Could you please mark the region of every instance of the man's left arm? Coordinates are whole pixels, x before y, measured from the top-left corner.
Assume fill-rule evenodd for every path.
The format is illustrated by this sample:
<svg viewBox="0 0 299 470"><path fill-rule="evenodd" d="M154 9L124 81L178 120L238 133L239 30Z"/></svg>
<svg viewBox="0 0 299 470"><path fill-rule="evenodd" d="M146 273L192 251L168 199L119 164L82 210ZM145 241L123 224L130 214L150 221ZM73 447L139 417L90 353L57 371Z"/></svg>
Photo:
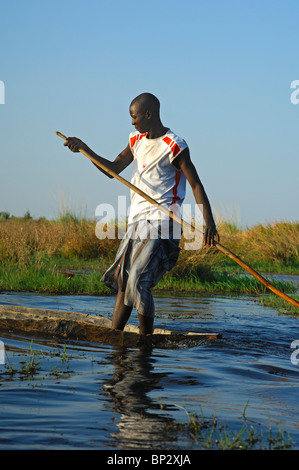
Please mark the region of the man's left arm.
<svg viewBox="0 0 299 470"><path fill-rule="evenodd" d="M181 169L185 175L192 189L195 200L197 204L203 207L203 216L206 224L206 228L204 236L204 244L207 245L213 246L214 242L214 236L219 243L220 238L218 233L216 227L209 200L207 196L204 188L199 177L196 169L190 158L190 153L188 147L175 159L174 163L176 167Z"/></svg>

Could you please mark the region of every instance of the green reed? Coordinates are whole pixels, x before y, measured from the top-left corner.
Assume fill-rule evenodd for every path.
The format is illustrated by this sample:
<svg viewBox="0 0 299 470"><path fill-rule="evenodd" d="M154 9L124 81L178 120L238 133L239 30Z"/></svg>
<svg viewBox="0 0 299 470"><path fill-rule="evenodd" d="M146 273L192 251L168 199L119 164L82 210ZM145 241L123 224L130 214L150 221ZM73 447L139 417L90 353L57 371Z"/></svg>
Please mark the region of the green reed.
<svg viewBox="0 0 299 470"><path fill-rule="evenodd" d="M35 220L31 217L15 218L9 216L0 218L0 291L26 291L63 294L87 294L94 295L111 293L100 281L103 273L113 261L120 242L117 238L99 240L95 233L95 221L80 217L65 210L56 220L47 220L43 218ZM182 249L176 266L161 280L156 289L178 292L221 293L257 295L268 292L253 276L246 276L241 268L215 248L204 247L200 250L188 251ZM220 221L218 225L222 243L254 267L264 266L268 272L288 272L299 273L299 224L286 222L258 226L244 230L230 222ZM270 281L282 290L292 294L295 288L289 283Z"/></svg>

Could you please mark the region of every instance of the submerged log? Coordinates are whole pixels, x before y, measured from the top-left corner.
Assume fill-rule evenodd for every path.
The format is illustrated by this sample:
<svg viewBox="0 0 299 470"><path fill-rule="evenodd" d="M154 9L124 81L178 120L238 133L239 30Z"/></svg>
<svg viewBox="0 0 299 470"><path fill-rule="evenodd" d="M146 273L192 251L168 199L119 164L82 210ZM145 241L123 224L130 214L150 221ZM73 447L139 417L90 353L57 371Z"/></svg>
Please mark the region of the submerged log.
<svg viewBox="0 0 299 470"><path fill-rule="evenodd" d="M178 347L184 344L200 343L203 340L213 340L221 337L220 333L188 332L184 333L161 329L155 329L152 335L141 335L137 326L127 324L124 331L116 330L111 328L111 321L107 318L95 315L82 313L71 311L62 311L6 305L0 305L0 331L9 331L22 334L28 334L41 337L54 337L123 346L132 347L136 347L144 345L162 347L160 348Z"/></svg>

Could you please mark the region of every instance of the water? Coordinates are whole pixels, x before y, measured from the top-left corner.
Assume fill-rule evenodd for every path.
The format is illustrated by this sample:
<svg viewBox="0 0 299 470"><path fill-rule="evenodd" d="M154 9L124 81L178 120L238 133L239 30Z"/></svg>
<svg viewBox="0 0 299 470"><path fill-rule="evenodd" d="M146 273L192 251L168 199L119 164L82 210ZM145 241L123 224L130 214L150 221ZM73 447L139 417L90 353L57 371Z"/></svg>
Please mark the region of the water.
<svg viewBox="0 0 299 470"><path fill-rule="evenodd" d="M291 435L294 449L299 449L299 411L298 403L299 365L291 362L291 342L299 339L298 318L279 314L271 308L262 306L251 298L245 297L160 296L156 294L156 326L178 330L222 332L222 339L178 349L154 349L148 352L137 348L120 348L109 345L52 339L35 339L6 332L0 333L0 340L5 344L6 364L0 366L0 449L87 449L115 450L140 449L189 449L197 446L185 432L169 433L171 423L188 421L186 412L217 418L218 422L226 423L230 432L237 432L243 424L242 414L247 402L246 415L249 423L265 431L282 429ZM111 318L115 298L79 296L47 296L28 294L1 294L0 303L59 310L71 310L103 315ZM39 365L34 375L28 376L20 372L22 366L27 362L33 349ZM12 375L8 374L9 364L17 371ZM139 323L134 313L129 323Z"/></svg>

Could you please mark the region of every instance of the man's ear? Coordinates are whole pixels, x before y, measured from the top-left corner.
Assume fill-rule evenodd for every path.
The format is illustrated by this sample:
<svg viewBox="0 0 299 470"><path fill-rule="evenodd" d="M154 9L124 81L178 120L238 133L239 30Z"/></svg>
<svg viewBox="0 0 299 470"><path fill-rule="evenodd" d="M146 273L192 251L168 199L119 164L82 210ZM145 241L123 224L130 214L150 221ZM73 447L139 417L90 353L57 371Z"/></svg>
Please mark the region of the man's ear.
<svg viewBox="0 0 299 470"><path fill-rule="evenodd" d="M150 110L147 110L145 114L145 115L147 119L151 119L152 118L152 114Z"/></svg>

